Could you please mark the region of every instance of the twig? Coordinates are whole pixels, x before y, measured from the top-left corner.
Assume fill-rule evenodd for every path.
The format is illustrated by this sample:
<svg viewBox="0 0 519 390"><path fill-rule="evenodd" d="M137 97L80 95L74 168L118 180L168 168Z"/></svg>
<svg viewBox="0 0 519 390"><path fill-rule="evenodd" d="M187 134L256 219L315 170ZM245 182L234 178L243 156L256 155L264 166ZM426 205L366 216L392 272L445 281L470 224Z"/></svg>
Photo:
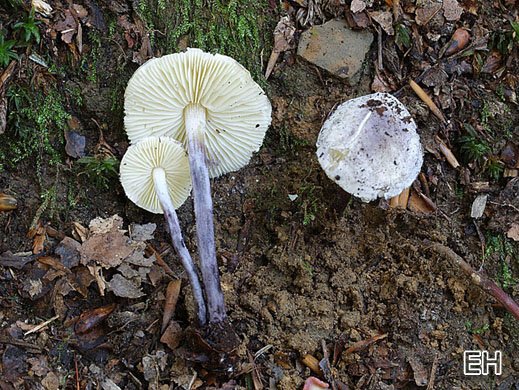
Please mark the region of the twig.
<svg viewBox="0 0 519 390"><path fill-rule="evenodd" d="M464 273L468 275L473 282L475 284L491 295L501 304L519 321L519 305L506 293L492 280L489 278L481 271L477 272L462 258L451 249L439 243L432 243L430 247L436 252L460 267Z"/></svg>
<svg viewBox="0 0 519 390"><path fill-rule="evenodd" d="M34 333L40 330L45 327L52 322L59 318L59 315L56 315L48 320L41 323L30 330L24 333L24 336Z"/></svg>
<svg viewBox="0 0 519 390"><path fill-rule="evenodd" d="M448 123L447 122L443 114L440 110L428 95L414 80L410 79L409 82L410 86L417 95L429 108L434 115L444 124Z"/></svg>
<svg viewBox="0 0 519 390"><path fill-rule="evenodd" d="M79 373L78 367L77 356L75 352L74 354L74 358L75 372L76 386L76 390L81 390L80 386Z"/></svg>
<svg viewBox="0 0 519 390"><path fill-rule="evenodd" d="M427 389L425 390L433 390L435 381L436 373L437 368L439 359L438 354L436 353L434 358L429 379Z"/></svg>

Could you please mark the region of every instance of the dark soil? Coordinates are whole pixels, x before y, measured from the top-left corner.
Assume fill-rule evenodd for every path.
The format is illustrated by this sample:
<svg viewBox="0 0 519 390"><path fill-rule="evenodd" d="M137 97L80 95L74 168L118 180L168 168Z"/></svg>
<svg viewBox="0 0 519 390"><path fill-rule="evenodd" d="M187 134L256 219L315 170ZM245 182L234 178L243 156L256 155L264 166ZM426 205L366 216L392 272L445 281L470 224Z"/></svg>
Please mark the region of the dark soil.
<svg viewBox="0 0 519 390"><path fill-rule="evenodd" d="M11 113L6 132L0 136L3 151L0 191L18 199L18 209L0 213L0 255L0 318L1 388L149 388L160 389L198 387L258 389L258 380L265 388L300 389L308 375L316 376L301 361L308 354L322 360L324 341L330 352L382 334L388 335L353 352L343 352L332 362L331 377L351 389L425 388L430 389L519 389L519 328L516 320L450 262L431 249L431 243L441 243L458 253L476 269L482 268L515 299L519 300L519 245L505 234L519 219L519 179L505 176L502 168L510 162L500 154L507 143L519 143L519 112L516 104L519 39L512 37L510 21L519 20L514 3L493 2L478 7L467 1L460 21L432 20L428 26L415 26L411 4L403 4L406 22L423 39L402 52L391 37L384 35L384 77L415 118L426 153L418 188L434 203L436 210L391 209L385 200L366 204L344 192L327 178L317 162L314 146L323 121L334 107L349 98L370 93L377 60L377 42L371 49L359 84L351 85L286 52L268 82L262 79L273 105L273 121L261 150L244 169L212 181L220 272L230 319L241 340L233 372L209 371L186 350L188 329L195 319L190 288L169 242L162 216L145 213L127 200L115 174L100 185L75 158L65 155L63 131L75 130L86 137L86 155L104 159L109 153L120 159L129 145L123 130L122 102L125 83L138 65L131 62L143 38L133 31L136 46L132 49L120 23L109 37L110 22L123 15L137 25L137 2L80 2L92 18L84 26L82 55L60 40L54 23L70 6L51 1L55 14L39 26L42 44L16 50L20 55L15 80L7 87L27 90L30 97L58 90L64 110L78 119L79 124L60 128L49 122L49 142L61 158L55 165L42 144L15 164L15 153L4 148L25 139ZM171 276L143 283L144 296L134 299L121 299L108 292L102 297L95 282L82 292L66 285L62 276L49 278L49 267L29 255L25 266L6 266L7 253L32 252L35 239L27 236L31 228L48 226L43 254L60 259L53 252L65 236L72 237L75 221L86 227L93 218L121 215L126 224L155 222L158 227L151 242L183 283L174 319L179 325L180 346L172 349L159 341L166 287ZM437 53L459 26L470 28L474 37L486 37L483 48L454 59L457 65L466 60L472 67L468 73L445 72L440 81L434 78ZM503 372L501 376L463 376L463 352L467 350L501 351ZM423 82L450 122L445 127L407 85L409 76ZM115 310L85 335L73 326L83 312L115 303ZM196 254L193 208L190 200L178 210L188 247ZM265 5L262 26L265 30L265 60L271 48L272 28L283 11ZM481 68L500 39L512 46L501 54L501 67L488 73ZM23 9L2 5L0 16L5 33L24 15ZM462 166L454 170L438 151L438 135L458 158ZM481 193L489 194L483 218L471 219L471 203ZM469 152L467 123L477 133L472 141L486 144L490 148L481 156ZM24 337L24 324L38 324L59 314L46 328ZM28 59L32 51L59 68L54 73ZM322 11L327 19L343 8L326 4ZM31 296L31 283L44 282L38 294ZM387 5L376 2L370 9L385 10ZM494 176L488 167L495 162L500 169ZM10 113L17 111L12 98L8 99ZM108 146L99 143L100 129ZM80 267L71 270L81 280ZM105 18L102 26L92 15Z"/></svg>

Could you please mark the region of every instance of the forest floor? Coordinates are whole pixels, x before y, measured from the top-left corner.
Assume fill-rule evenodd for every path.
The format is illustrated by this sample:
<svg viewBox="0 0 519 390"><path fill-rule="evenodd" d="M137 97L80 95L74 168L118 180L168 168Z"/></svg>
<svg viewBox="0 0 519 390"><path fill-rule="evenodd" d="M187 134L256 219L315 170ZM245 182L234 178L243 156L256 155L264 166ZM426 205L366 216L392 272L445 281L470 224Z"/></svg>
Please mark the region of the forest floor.
<svg viewBox="0 0 519 390"><path fill-rule="evenodd" d="M519 322L437 248L451 249L519 301L519 112L517 103L519 58L519 18L516 0L474 1L342 1L336 0L244 1L229 0L53 1L33 14L27 2L0 1L0 68L4 68L0 92L0 170L0 250L0 388L61 389L186 389L190 388L301 389L306 378L313 375L339 389L519 389ZM245 168L212 181L218 259L229 316L241 342L231 371L203 363L204 356L186 348L194 315L192 296L184 273L169 242L162 216L147 213L128 201L118 180L118 164L129 144L123 128L123 102L126 83L137 67L151 57L183 50L189 46L233 56L249 70L273 103L273 118L262 148ZM364 203L343 191L321 171L314 149L320 128L330 112L343 101L376 91L393 92L406 106L416 122L426 155L406 208L392 208L386 200ZM334 18L346 20L351 28L373 32L374 40L356 82L335 76L296 55L300 33ZM502 353L502 375L466 376L463 372L463 353L468 349ZM274 43L273 31L282 16L287 16L295 31L267 81L263 75ZM192 201L188 200L178 211L188 247L197 253ZM98 262L85 262L81 255L95 236L109 231L117 236L119 247L94 247ZM140 260L125 264L107 264L111 249L140 251ZM445 119L439 119L408 85L412 78L432 97ZM161 327L165 305L179 281L181 285L174 316ZM472 216L474 200L485 202L481 216ZM455 42L450 39L459 27L468 32ZM8 211L11 197L17 200L17 208ZM122 287L114 282L123 279L128 283Z"/></svg>

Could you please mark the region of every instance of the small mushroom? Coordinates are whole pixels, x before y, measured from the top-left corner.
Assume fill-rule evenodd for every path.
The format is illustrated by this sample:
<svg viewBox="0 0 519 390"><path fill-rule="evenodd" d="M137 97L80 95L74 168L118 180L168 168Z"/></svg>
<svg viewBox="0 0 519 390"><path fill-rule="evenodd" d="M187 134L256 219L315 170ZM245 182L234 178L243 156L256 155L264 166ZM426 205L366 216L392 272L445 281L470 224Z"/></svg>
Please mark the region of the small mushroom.
<svg viewBox="0 0 519 390"><path fill-rule="evenodd" d="M197 306L198 319L201 325L206 325L206 309L203 294L194 263L184 242L175 209L181 206L187 198L191 189L188 161L185 151L180 143L168 137L148 137L130 146L122 159L120 167L120 179L127 197L138 206L152 213L163 213L168 225L173 245L180 258L190 281Z"/></svg>
<svg viewBox="0 0 519 390"><path fill-rule="evenodd" d="M226 320L226 313L217 264L214 236L213 209L209 179L240 168L248 162L253 152L259 149L271 120L271 105L263 90L255 83L247 70L232 58L223 55L206 53L198 49L189 49L185 52L173 54L150 60L138 69L129 81L125 94L125 126L130 141L135 142L149 135L167 135L184 143L188 152L190 169L193 186L193 194L202 277L207 299L209 322L217 324Z"/></svg>
<svg viewBox="0 0 519 390"><path fill-rule="evenodd" d="M404 105L390 94L384 93L375 93L346 101L337 108L324 123L317 140L317 155L321 166L327 175L346 191L366 202L382 197L388 199L399 194L413 183L420 170L423 160L423 152L414 121Z"/></svg>

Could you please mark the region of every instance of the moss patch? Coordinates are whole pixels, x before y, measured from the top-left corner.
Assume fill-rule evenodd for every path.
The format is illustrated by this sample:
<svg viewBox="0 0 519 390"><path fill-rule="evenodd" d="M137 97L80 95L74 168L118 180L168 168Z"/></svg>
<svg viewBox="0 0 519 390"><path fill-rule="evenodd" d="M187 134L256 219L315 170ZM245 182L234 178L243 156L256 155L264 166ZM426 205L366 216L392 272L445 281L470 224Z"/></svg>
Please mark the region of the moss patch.
<svg viewBox="0 0 519 390"><path fill-rule="evenodd" d="M9 89L8 94L10 106L9 123L6 135L11 141L0 145L0 170L13 167L31 156L35 158L37 169L36 173L40 177L42 166L48 164L54 166L62 162L62 153L64 142L63 133L66 128L66 123L70 116L65 109L62 95L55 89L51 89L46 93L42 91L32 91L22 86L17 86Z"/></svg>
<svg viewBox="0 0 519 390"><path fill-rule="evenodd" d="M234 58L248 69L256 80L261 79L262 69L262 56L269 56L271 41L270 32L273 28L274 20L267 15L268 7L266 0L247 2L236 0L175 0L167 3L163 0L141 0L138 7L138 11L152 33L152 46L163 54L176 52L186 47L195 47L208 51L227 55Z"/></svg>

